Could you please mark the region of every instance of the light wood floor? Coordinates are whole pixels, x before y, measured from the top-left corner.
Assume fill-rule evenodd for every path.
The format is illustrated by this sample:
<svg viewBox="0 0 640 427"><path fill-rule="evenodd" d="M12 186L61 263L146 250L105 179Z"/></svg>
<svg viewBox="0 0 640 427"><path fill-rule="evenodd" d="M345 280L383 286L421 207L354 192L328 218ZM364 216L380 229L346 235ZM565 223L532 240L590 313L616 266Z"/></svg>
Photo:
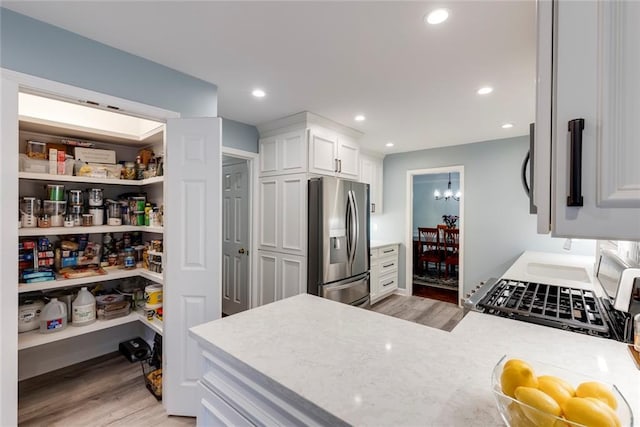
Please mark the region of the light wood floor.
<svg viewBox="0 0 640 427"><path fill-rule="evenodd" d="M112 353L105 356L19 382L19 400L18 417L20 426L136 426L178 426L195 425L195 418L167 416L161 403L146 389L139 363L131 363L118 353Z"/></svg>
<svg viewBox="0 0 640 427"><path fill-rule="evenodd" d="M398 318L429 326L447 331L451 331L464 316L463 310L455 304L431 299L414 296L391 295L391 296L373 305L370 309L376 312L389 315Z"/></svg>

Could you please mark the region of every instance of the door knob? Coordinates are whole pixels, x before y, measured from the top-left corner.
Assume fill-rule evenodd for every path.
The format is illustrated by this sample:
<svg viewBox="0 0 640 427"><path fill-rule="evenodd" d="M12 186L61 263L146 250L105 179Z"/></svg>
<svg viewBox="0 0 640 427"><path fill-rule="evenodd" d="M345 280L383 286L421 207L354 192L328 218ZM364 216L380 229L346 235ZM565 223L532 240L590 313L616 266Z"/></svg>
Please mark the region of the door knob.
<svg viewBox="0 0 640 427"><path fill-rule="evenodd" d="M240 254L244 254L245 253L245 249L244 248L240 248L242 249L239 249L238 253Z"/></svg>

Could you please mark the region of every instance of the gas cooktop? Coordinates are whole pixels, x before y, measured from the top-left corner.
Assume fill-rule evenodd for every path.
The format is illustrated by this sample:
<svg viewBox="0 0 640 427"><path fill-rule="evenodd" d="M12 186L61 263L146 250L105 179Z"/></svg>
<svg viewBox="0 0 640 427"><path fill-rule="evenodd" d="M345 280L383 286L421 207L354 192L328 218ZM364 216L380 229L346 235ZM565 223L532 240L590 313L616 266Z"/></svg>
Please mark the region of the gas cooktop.
<svg viewBox="0 0 640 427"><path fill-rule="evenodd" d="M481 295L474 295L472 309L490 314L596 336L624 341L626 324L627 320L623 314L614 310L609 301L596 296L593 291L562 286L506 279L500 279L492 286L488 286Z"/></svg>

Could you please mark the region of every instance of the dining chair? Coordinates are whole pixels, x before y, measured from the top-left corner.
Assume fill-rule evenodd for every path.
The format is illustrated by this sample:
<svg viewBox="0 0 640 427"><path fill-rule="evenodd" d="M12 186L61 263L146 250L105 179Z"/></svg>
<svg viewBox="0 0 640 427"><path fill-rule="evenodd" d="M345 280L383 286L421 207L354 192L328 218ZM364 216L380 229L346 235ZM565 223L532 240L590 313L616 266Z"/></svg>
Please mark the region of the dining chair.
<svg viewBox="0 0 640 427"><path fill-rule="evenodd" d="M440 246L439 232L437 228L433 228L419 227L418 230L419 243L418 256L418 261L422 268L423 262L428 271L429 263L433 263L436 267L438 272L438 277L440 274L440 268L442 260L442 254Z"/></svg>
<svg viewBox="0 0 640 427"><path fill-rule="evenodd" d="M459 229L448 229L444 229L444 235L445 253L444 257L445 271L445 278L448 278L450 267L454 269L459 266Z"/></svg>

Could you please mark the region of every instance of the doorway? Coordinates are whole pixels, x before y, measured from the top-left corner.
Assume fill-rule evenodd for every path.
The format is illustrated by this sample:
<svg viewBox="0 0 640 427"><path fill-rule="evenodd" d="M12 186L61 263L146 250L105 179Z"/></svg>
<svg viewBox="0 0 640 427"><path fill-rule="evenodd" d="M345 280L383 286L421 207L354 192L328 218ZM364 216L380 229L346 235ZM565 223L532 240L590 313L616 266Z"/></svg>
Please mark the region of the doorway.
<svg viewBox="0 0 640 427"><path fill-rule="evenodd" d="M222 316L228 316L247 310L252 307L252 247L252 219L253 205L252 200L253 158L252 154L231 149L223 148L222 165L222 282L221 290Z"/></svg>
<svg viewBox="0 0 640 427"><path fill-rule="evenodd" d="M447 167L407 171L408 196L407 205L407 236L406 240L407 254L406 289L408 294L452 303L459 305L463 294L464 212L464 166L452 166Z"/></svg>

